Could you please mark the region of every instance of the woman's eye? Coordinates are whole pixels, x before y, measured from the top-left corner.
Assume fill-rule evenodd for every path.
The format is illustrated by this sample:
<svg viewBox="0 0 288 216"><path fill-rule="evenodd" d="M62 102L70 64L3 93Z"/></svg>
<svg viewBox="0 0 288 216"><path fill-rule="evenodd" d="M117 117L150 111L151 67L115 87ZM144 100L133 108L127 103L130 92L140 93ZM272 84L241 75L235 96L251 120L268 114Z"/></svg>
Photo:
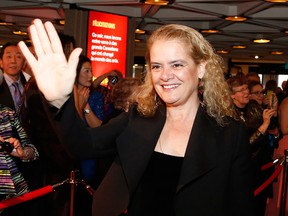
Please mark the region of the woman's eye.
<svg viewBox="0 0 288 216"><path fill-rule="evenodd" d="M174 69L181 69L183 66L183 64L182 64L176 63L178 64L173 64L172 67Z"/></svg>
<svg viewBox="0 0 288 216"><path fill-rule="evenodd" d="M155 71L159 71L161 67L159 66L161 65L151 65L151 70Z"/></svg>

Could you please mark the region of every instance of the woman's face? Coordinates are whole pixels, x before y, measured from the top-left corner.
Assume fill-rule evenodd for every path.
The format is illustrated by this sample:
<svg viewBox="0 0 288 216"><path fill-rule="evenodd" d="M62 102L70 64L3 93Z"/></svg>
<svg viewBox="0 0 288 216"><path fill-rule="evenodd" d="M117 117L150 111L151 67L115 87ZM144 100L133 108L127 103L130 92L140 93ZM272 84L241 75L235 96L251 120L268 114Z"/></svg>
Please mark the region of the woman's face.
<svg viewBox="0 0 288 216"><path fill-rule="evenodd" d="M176 40L172 40L168 41L164 40L157 40L152 44L150 51L150 68L151 72L152 80L155 90L161 99L166 103L167 107L172 106L180 106L185 104L189 101L190 102L198 102L198 78L202 78L205 71L205 65L204 63L196 65L194 61L191 57L188 52L187 46L183 43Z"/></svg>
<svg viewBox="0 0 288 216"><path fill-rule="evenodd" d="M82 65L79 75L78 84L85 87L90 87L92 83L92 69L91 64L90 62L86 62Z"/></svg>
<svg viewBox="0 0 288 216"><path fill-rule="evenodd" d="M251 89L250 95L249 98L255 100L261 105L263 102L265 98L262 85L258 84L254 86Z"/></svg>
<svg viewBox="0 0 288 216"><path fill-rule="evenodd" d="M236 106L240 108L244 108L249 101L249 92L248 85L246 84L243 85L235 87L232 88L233 92L231 95L233 102Z"/></svg>

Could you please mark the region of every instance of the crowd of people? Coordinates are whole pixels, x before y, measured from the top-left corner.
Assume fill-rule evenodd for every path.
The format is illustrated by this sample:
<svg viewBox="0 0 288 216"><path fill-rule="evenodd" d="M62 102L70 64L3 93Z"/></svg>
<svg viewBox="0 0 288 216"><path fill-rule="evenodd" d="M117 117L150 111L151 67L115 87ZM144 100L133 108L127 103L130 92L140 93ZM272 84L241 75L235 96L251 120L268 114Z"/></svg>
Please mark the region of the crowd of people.
<svg viewBox="0 0 288 216"><path fill-rule="evenodd" d="M73 38L58 34L50 21L44 24L37 18L30 27L30 34L33 45L23 43L7 43L1 51L2 82L0 86L0 114L1 118L0 131L0 201L49 185L58 183L66 179L72 170L79 170L80 178L96 190L92 197L84 188L76 191L74 215L133 216L150 215L183 216L187 215L268 216L277 215L279 208L280 181L273 183L255 196L253 192L273 173L273 167L263 171L260 167L282 156L284 149L288 148L288 105L287 84L283 83L281 91L277 88L277 82L271 79L263 85L258 75L250 73L245 75L241 73L226 79L224 75L222 58L215 53L213 48L202 35L190 27L174 24L165 25L154 31L147 42L147 54L146 59L148 66L144 80L123 76L122 72L115 70L109 71L93 80L91 60L81 53L81 49L76 47ZM32 215L47 215L64 216L69 215L69 185L65 185L56 192L26 203L6 209L0 215L22 215L25 209ZM4 150L4 143L12 145L11 150ZM108 79L107 86L101 85L104 79Z"/></svg>

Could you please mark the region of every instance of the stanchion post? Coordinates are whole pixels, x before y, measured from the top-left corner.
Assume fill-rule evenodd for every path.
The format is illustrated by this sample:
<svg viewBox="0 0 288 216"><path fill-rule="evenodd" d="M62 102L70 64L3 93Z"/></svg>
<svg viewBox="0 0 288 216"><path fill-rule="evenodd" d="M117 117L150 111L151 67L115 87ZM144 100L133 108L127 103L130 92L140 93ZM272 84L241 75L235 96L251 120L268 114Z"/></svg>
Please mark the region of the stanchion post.
<svg viewBox="0 0 288 216"><path fill-rule="evenodd" d="M281 198L279 216L285 216L286 205L287 193L287 188L288 184L287 180L288 170L288 151L286 148L284 151L285 158L283 168L283 179L281 187Z"/></svg>
<svg viewBox="0 0 288 216"><path fill-rule="evenodd" d="M72 170L70 173L70 214L68 215L73 216L74 212L74 204L75 188L75 171Z"/></svg>

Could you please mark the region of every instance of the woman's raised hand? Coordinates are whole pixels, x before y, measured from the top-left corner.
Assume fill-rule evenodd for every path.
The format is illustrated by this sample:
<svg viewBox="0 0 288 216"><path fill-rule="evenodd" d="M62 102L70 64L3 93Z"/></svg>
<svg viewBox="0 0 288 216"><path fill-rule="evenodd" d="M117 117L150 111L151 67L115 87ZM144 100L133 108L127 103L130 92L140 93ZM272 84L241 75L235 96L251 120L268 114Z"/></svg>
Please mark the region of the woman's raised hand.
<svg viewBox="0 0 288 216"><path fill-rule="evenodd" d="M41 20L35 19L29 28L30 37L31 37L37 57L34 56L29 50L23 41L19 42L19 46L28 63L31 67L36 80L38 87L50 104L59 108L65 103L73 89L74 81L75 83L76 69L82 48L77 48L73 50L67 62L58 33L51 22L47 22L43 24Z"/></svg>

